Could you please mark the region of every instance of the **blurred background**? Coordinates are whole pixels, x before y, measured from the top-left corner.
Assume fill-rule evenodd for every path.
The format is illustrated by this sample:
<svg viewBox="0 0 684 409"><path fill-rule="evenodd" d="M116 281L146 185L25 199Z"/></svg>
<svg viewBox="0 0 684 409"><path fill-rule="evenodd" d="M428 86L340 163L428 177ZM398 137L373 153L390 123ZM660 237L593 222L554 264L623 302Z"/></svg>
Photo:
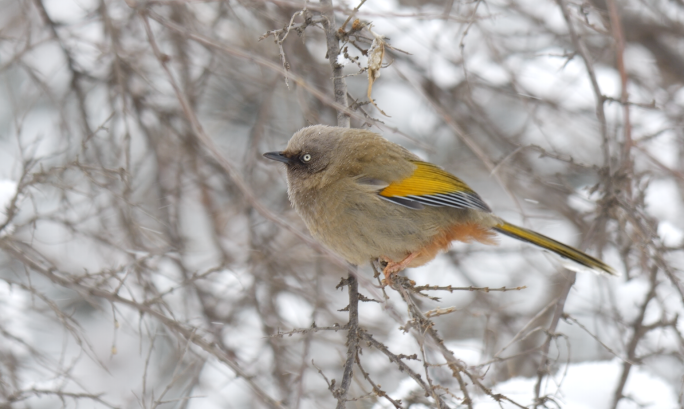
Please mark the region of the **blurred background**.
<svg viewBox="0 0 684 409"><path fill-rule="evenodd" d="M324 30L326 4L293 0L0 0L0 335L0 408L110 407L125 408L328 408L337 404L329 380L340 382L346 354L347 331L304 329L347 324L347 291L335 287L347 273L345 266L315 246L287 199L284 167L261 157L263 152L281 150L295 131L310 124L336 124L337 116ZM369 266L361 267L361 293L377 302L360 303L359 325L386 349L363 342L346 404L347 408L424 408L442 405L390 358L393 353L426 381L447 407L675 408L684 406L684 274L684 4L679 0L503 0L485 1L373 0L332 2L342 51L336 60L345 74L353 127L367 127L460 177L478 192L499 216L599 256L623 276L575 275L542 251L501 237L499 247L459 243L430 264L404 272L419 285L525 289L509 291L425 291L414 298L465 370L463 384L447 367L444 354L409 327L414 316L397 291L379 289ZM375 36L385 39L384 61L368 100L368 51ZM434 309L452 307L449 314L435 316ZM355 19L369 27L352 30Z"/></svg>

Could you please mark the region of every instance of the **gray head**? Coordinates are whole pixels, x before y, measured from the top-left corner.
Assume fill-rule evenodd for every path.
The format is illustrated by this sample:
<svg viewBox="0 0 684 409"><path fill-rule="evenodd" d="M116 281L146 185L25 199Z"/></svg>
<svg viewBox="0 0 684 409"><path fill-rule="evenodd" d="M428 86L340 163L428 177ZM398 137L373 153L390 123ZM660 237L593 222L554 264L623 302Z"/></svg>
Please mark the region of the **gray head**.
<svg viewBox="0 0 684 409"><path fill-rule="evenodd" d="M413 165L396 163L402 157L412 157L410 153L398 145L392 143L372 132L365 130L315 125L303 129L294 134L283 152L270 152L263 155L267 158L285 163L287 167L290 192L294 190L306 190L320 188L347 178L356 178L366 173L377 174L402 172L404 166L412 167ZM384 171L378 168L388 163L393 163Z"/></svg>
<svg viewBox="0 0 684 409"><path fill-rule="evenodd" d="M344 137L345 132L349 130L345 128L332 127L324 125L314 125L302 129L294 134L290 140L285 150L280 152L270 152L263 154L266 158L282 162L286 164L288 169L288 179L304 177L308 177L321 172L329 166L341 141Z"/></svg>

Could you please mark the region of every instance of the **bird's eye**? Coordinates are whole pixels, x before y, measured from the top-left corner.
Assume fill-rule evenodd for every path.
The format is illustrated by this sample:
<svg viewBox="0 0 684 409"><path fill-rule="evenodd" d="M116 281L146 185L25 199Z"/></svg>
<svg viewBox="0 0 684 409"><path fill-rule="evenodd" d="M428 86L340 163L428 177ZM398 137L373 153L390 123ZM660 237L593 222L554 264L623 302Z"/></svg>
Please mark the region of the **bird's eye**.
<svg viewBox="0 0 684 409"><path fill-rule="evenodd" d="M301 161L307 163L305 162L309 162L311 159L312 158L310 154L309 155L308 153L301 156Z"/></svg>

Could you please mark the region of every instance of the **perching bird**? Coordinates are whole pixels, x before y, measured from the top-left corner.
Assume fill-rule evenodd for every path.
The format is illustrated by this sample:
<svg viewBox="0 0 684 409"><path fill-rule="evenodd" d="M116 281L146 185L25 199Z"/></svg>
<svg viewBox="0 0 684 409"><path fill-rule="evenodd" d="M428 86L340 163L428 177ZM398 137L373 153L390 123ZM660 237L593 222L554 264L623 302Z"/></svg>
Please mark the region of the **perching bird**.
<svg viewBox="0 0 684 409"><path fill-rule="evenodd" d="M291 202L306 224L313 236L352 264L361 265L377 258L387 262L384 272L386 277L405 268L421 266L434 259L439 252L447 249L452 241L472 242L476 241L486 244L496 244L496 232L539 246L575 263L564 263L569 268L577 270L587 269L615 275L615 270L603 262L578 250L535 232L506 222L492 213L481 197L460 179L432 164L424 161L402 147L366 130L315 125L303 129L294 134L284 151L264 153L266 158L287 164L288 195Z"/></svg>

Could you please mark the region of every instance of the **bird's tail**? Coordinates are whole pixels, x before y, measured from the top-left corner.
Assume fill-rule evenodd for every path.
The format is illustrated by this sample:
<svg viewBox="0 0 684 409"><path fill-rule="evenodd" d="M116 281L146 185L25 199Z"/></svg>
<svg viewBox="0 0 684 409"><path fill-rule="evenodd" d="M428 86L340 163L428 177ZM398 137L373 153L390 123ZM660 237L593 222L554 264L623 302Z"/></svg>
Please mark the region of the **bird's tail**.
<svg viewBox="0 0 684 409"><path fill-rule="evenodd" d="M594 271L614 275L618 275L614 269L600 260L571 247L545 236L530 230L510 224L506 222L503 222L493 228L495 231L516 239L530 243L559 255L563 258L571 261ZM566 267L573 269L570 265Z"/></svg>

